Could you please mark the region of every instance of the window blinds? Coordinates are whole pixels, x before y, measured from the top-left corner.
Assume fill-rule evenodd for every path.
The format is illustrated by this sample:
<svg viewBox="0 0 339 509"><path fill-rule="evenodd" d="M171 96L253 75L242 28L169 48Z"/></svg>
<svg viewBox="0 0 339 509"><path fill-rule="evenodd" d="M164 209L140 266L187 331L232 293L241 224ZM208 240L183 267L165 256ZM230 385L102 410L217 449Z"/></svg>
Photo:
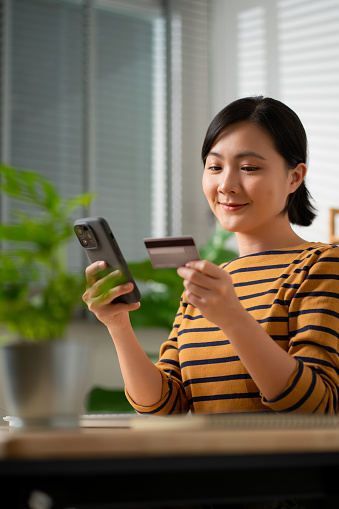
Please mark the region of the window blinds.
<svg viewBox="0 0 339 509"><path fill-rule="evenodd" d="M209 12L209 0L172 0L172 17L174 21L172 28L172 50L174 54L171 59L174 67L172 74L172 87L176 87L172 107L171 127L173 132L172 139L171 175L173 176L172 189L172 234L193 234L199 245L205 243L211 232L211 213L202 189L201 181L203 168L200 156L203 141L209 123L211 119L210 108L210 84L214 79L210 72L209 57L209 32L208 28ZM181 69L181 79L178 83L178 68ZM176 193L183 193L180 200L178 194Z"/></svg>
<svg viewBox="0 0 339 509"><path fill-rule="evenodd" d="M339 158L339 7L339 0L306 1L298 0L279 0L277 4L278 24L278 42L280 78L280 98L292 107L299 114L307 132L309 144L309 156L308 185L318 210L318 215L313 225L301 234L316 240L329 242L328 222L328 208L339 208L339 173L336 162Z"/></svg>
<svg viewBox="0 0 339 509"><path fill-rule="evenodd" d="M7 162L18 167L37 170L56 184L62 195L69 196L90 190L96 193L90 213L107 217L128 260L140 259L146 255L142 241L143 237L152 236L154 225L154 195L153 174L154 152L153 139L163 144L159 152L164 153L165 136L159 137L159 126L165 124L164 108L158 108L160 101L164 103L166 81L155 78L163 71L165 57L164 36L156 22L159 17L159 6L155 7L155 1L129 2L124 10L121 2L89 2L58 0L8 0L9 14L6 23L10 37L10 68L7 99L10 134L7 141ZM81 256L75 241L70 251L70 266L79 267ZM162 207L166 211L165 178L158 178L158 187L162 198ZM166 175L166 159L162 158L160 171L162 175ZM157 219L156 223L164 233L165 226ZM158 125L157 136L153 134L156 120ZM88 106L88 98L92 98L91 111ZM87 161L90 152L93 157Z"/></svg>
<svg viewBox="0 0 339 509"><path fill-rule="evenodd" d="M238 68L238 89L239 97L245 97L251 95L255 95L259 90L261 94L265 94L267 87L267 62L265 18L266 14L265 10L262 6L258 6L239 12L237 22L237 46Z"/></svg>
<svg viewBox="0 0 339 509"><path fill-rule="evenodd" d="M143 237L188 233L195 234L199 243L208 237L205 201L201 191L199 154L204 133L209 120L208 87L207 0L169 0L165 3L158 0L5 0L7 14L2 21L8 44L2 48L2 57L6 55L2 80L2 117L1 158L14 166L37 170L54 182L63 195L68 196L89 190L97 193L89 213L107 217L128 261L146 258L146 253L142 241ZM76 242L70 251L70 265L75 268L80 267L80 254Z"/></svg>
<svg viewBox="0 0 339 509"><path fill-rule="evenodd" d="M305 127L309 142L309 162L307 180L309 189L315 200L318 216L312 225L306 229L297 227L296 231L305 238L316 241L329 242L329 208L339 208L339 174L336 163L339 156L339 0L253 0L223 1L213 0L211 34L213 47L213 99L216 111L224 105L238 97L257 94L269 95L286 103L299 115Z"/></svg>
<svg viewBox="0 0 339 509"><path fill-rule="evenodd" d="M153 19L142 18L116 13L106 9L97 9L95 22L96 46L95 123L95 188L99 196L94 205L94 212L99 215L106 215L117 238L129 259L137 259L142 253L145 257L143 238L152 236L153 194L153 183L152 144L154 133L154 121L160 112L155 110L153 98L155 93L164 94L164 90L155 90L155 76L158 71L154 66L156 44ZM165 123L164 112L158 123ZM162 171L167 171L163 166Z"/></svg>
<svg viewBox="0 0 339 509"><path fill-rule="evenodd" d="M9 91L10 116L9 161L14 166L37 170L53 181L65 196L82 192L81 178L82 157L82 70L81 51L82 25L81 12L78 6L61 2L30 0L12 0L11 5L11 36L10 59L11 65Z"/></svg>

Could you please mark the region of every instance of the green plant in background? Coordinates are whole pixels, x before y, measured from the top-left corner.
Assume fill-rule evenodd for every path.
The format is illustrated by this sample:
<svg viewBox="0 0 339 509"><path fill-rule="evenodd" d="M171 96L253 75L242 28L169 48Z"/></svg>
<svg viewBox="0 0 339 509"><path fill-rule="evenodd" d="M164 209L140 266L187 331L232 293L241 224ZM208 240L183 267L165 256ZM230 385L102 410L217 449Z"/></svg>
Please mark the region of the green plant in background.
<svg viewBox="0 0 339 509"><path fill-rule="evenodd" d="M117 413L134 412L134 409L126 398L124 390L120 389L112 389L100 387L93 387L87 395L85 404L87 413L95 413L99 414L104 413Z"/></svg>
<svg viewBox="0 0 339 509"><path fill-rule="evenodd" d="M142 282L141 289L142 296L141 303L141 309L130 314L133 326L140 327L163 327L171 330L174 318L178 310L180 297L183 291L183 284L182 279L177 274L176 269L153 269L150 261L146 260L141 262L128 264L135 279ZM214 233L206 244L199 251L202 259L207 259L218 265L225 263L237 257L238 253L231 249L227 249L227 242L234 233L226 232L218 223Z"/></svg>
<svg viewBox="0 0 339 509"><path fill-rule="evenodd" d="M52 184L38 173L16 169L0 164L0 191L10 197L9 222L0 224L0 326L5 331L3 339L8 340L10 335L19 340L42 341L62 338L72 315L73 308L81 301L80 296L84 289L84 275L71 274L67 269L66 254L66 244L73 235L73 228L70 216L73 210L79 207L87 207L92 199L92 195L84 194L70 198L64 198L59 195Z"/></svg>

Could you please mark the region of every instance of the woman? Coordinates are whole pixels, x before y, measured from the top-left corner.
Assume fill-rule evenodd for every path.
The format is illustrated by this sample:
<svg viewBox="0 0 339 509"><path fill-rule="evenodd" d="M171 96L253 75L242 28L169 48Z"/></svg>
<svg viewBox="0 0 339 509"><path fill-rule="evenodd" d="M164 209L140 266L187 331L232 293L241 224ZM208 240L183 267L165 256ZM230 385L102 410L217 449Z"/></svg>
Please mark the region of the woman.
<svg viewBox="0 0 339 509"><path fill-rule="evenodd" d="M178 269L185 288L171 334L161 348L159 363L153 365L141 348L130 325L129 313L140 305L110 304L112 299L131 290L130 285L118 286L101 296L101 282L96 276L105 264L93 264L87 270L88 288L83 297L88 306L107 327L115 344L129 400L138 412L160 414L193 412L214 413L264 411L318 413L337 413L338 404L339 367L338 350L339 313L337 309L339 296L339 248L321 243L307 242L293 231L291 224L310 225L315 216L305 183L307 146L306 134L298 116L283 103L269 98L251 97L235 101L222 110L210 123L201 154L204 164L203 189L212 210L224 229L235 232L239 250L239 258L219 267L205 260L192 262ZM119 273L108 276L114 284L118 284Z"/></svg>

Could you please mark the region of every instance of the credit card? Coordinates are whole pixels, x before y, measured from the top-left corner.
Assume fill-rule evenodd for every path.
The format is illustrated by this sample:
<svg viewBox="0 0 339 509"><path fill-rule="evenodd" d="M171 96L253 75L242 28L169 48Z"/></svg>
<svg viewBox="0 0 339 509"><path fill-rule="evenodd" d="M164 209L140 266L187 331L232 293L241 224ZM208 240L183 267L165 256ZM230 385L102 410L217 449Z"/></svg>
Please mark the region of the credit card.
<svg viewBox="0 0 339 509"><path fill-rule="evenodd" d="M149 239L143 239L150 258L153 268L157 269L170 268L177 268L183 266L190 261L199 260L200 256L193 237L189 236L183 236L179 237L169 237Z"/></svg>

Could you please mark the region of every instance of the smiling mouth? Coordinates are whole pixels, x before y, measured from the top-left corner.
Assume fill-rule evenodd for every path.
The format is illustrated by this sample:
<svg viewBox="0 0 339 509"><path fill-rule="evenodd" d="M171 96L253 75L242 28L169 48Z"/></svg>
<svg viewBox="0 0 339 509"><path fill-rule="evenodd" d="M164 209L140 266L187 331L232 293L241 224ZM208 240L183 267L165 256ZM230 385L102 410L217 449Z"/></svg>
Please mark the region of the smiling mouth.
<svg viewBox="0 0 339 509"><path fill-rule="evenodd" d="M246 203L244 204L226 203L224 203L220 202L220 204L224 210L231 211L236 211L241 209L247 205Z"/></svg>

